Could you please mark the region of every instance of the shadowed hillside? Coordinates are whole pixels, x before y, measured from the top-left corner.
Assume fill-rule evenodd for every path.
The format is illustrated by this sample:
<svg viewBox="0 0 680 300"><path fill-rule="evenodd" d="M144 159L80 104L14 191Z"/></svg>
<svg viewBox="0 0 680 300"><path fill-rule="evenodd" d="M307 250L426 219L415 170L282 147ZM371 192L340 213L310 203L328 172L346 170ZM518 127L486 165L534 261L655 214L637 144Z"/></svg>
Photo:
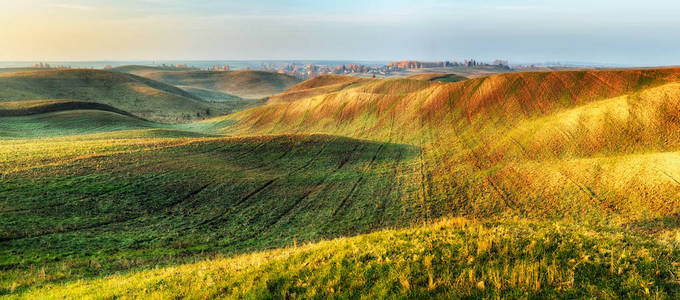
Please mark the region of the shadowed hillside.
<svg viewBox="0 0 680 300"><path fill-rule="evenodd" d="M153 120L172 122L192 120L210 115L215 108L183 90L169 85L133 75L123 73L94 70L50 70L0 74L0 101L36 100L45 99L72 99L105 104L141 117Z"/></svg>
<svg viewBox="0 0 680 300"><path fill-rule="evenodd" d="M300 81L289 75L260 71L244 71L178 71L156 72L145 74L146 77L183 88L194 88L217 91L242 98L253 99L258 99L265 98L283 91L289 87Z"/></svg>

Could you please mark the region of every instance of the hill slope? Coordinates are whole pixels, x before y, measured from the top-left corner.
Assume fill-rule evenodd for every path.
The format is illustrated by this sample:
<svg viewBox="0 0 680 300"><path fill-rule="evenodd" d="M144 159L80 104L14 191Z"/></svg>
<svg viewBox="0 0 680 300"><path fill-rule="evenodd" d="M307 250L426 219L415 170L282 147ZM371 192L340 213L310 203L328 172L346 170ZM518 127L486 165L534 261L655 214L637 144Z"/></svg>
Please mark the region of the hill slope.
<svg viewBox="0 0 680 300"><path fill-rule="evenodd" d="M48 70L46 71L36 71L0 74L0 101L36 100L45 99L72 99L105 104L130 113L143 118L161 121L184 121L204 117L210 114L210 109L216 110L215 108L183 90L169 85L129 74L96 70Z"/></svg>
<svg viewBox="0 0 680 300"><path fill-rule="evenodd" d="M180 87L185 88L196 88L212 90L236 96L241 98L254 99L258 99L265 98L283 91L289 87L300 81L290 75L259 71L245 71L229 71L225 72L215 71L184 71L156 72L145 74L146 77Z"/></svg>

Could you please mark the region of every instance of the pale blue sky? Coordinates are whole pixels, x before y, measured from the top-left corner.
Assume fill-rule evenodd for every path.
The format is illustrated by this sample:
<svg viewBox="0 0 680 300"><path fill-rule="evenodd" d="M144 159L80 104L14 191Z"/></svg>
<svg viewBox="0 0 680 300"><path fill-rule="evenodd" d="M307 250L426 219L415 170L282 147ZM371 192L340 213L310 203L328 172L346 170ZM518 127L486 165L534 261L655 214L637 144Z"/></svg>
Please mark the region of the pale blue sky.
<svg viewBox="0 0 680 300"><path fill-rule="evenodd" d="M472 57L484 60L503 58L515 62L571 61L608 63L630 65L680 65L680 1L660 0L635 1L627 0L584 1L528 0L453 1L433 0L406 1L402 0L324 1L300 0L239 1L137 0L102 1L72 0L0 0L0 60L116 60L207 59L331 59L376 60L416 59L427 60L460 59Z"/></svg>

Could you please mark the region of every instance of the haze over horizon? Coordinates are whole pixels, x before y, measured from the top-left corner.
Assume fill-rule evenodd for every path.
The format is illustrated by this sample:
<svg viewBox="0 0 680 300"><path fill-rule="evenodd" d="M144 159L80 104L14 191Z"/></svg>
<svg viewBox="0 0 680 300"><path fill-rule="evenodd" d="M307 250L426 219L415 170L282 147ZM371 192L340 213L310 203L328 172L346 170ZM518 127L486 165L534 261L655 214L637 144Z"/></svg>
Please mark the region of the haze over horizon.
<svg viewBox="0 0 680 300"><path fill-rule="evenodd" d="M487 1L482 4L469 0L457 1L426 0L413 3L404 0L359 2L333 1L214 1L155 0L133 1L40 0L20 1L0 0L0 40L4 42L0 54L0 61L175 60L323 60L399 60L403 59L442 60L473 58L482 60L507 59L514 63L555 61L568 62L586 62L632 66L680 65L680 40L676 31L680 24L676 15L680 8L680 3L667 0L639 1L543 1L535 0Z"/></svg>

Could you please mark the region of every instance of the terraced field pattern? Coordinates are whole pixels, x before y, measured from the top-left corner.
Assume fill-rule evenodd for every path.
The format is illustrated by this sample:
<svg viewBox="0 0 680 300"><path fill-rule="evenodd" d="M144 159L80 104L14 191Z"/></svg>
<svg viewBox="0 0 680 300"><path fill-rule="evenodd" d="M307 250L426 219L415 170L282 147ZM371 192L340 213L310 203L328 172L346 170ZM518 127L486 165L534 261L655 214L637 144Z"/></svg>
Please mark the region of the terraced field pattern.
<svg viewBox="0 0 680 300"><path fill-rule="evenodd" d="M7 72L0 75L0 299L241 298L641 298L678 299L680 290L680 68L589 70L498 74L470 80L450 73L387 79L322 76L299 83L289 78L258 74L262 80L276 80L251 92L260 102L228 107L212 98L230 92L207 85L206 72L146 70L133 76L132 67L114 72L94 70ZM219 85L237 89L241 79ZM247 73L220 75L222 81ZM284 91L268 97L271 86Z"/></svg>

